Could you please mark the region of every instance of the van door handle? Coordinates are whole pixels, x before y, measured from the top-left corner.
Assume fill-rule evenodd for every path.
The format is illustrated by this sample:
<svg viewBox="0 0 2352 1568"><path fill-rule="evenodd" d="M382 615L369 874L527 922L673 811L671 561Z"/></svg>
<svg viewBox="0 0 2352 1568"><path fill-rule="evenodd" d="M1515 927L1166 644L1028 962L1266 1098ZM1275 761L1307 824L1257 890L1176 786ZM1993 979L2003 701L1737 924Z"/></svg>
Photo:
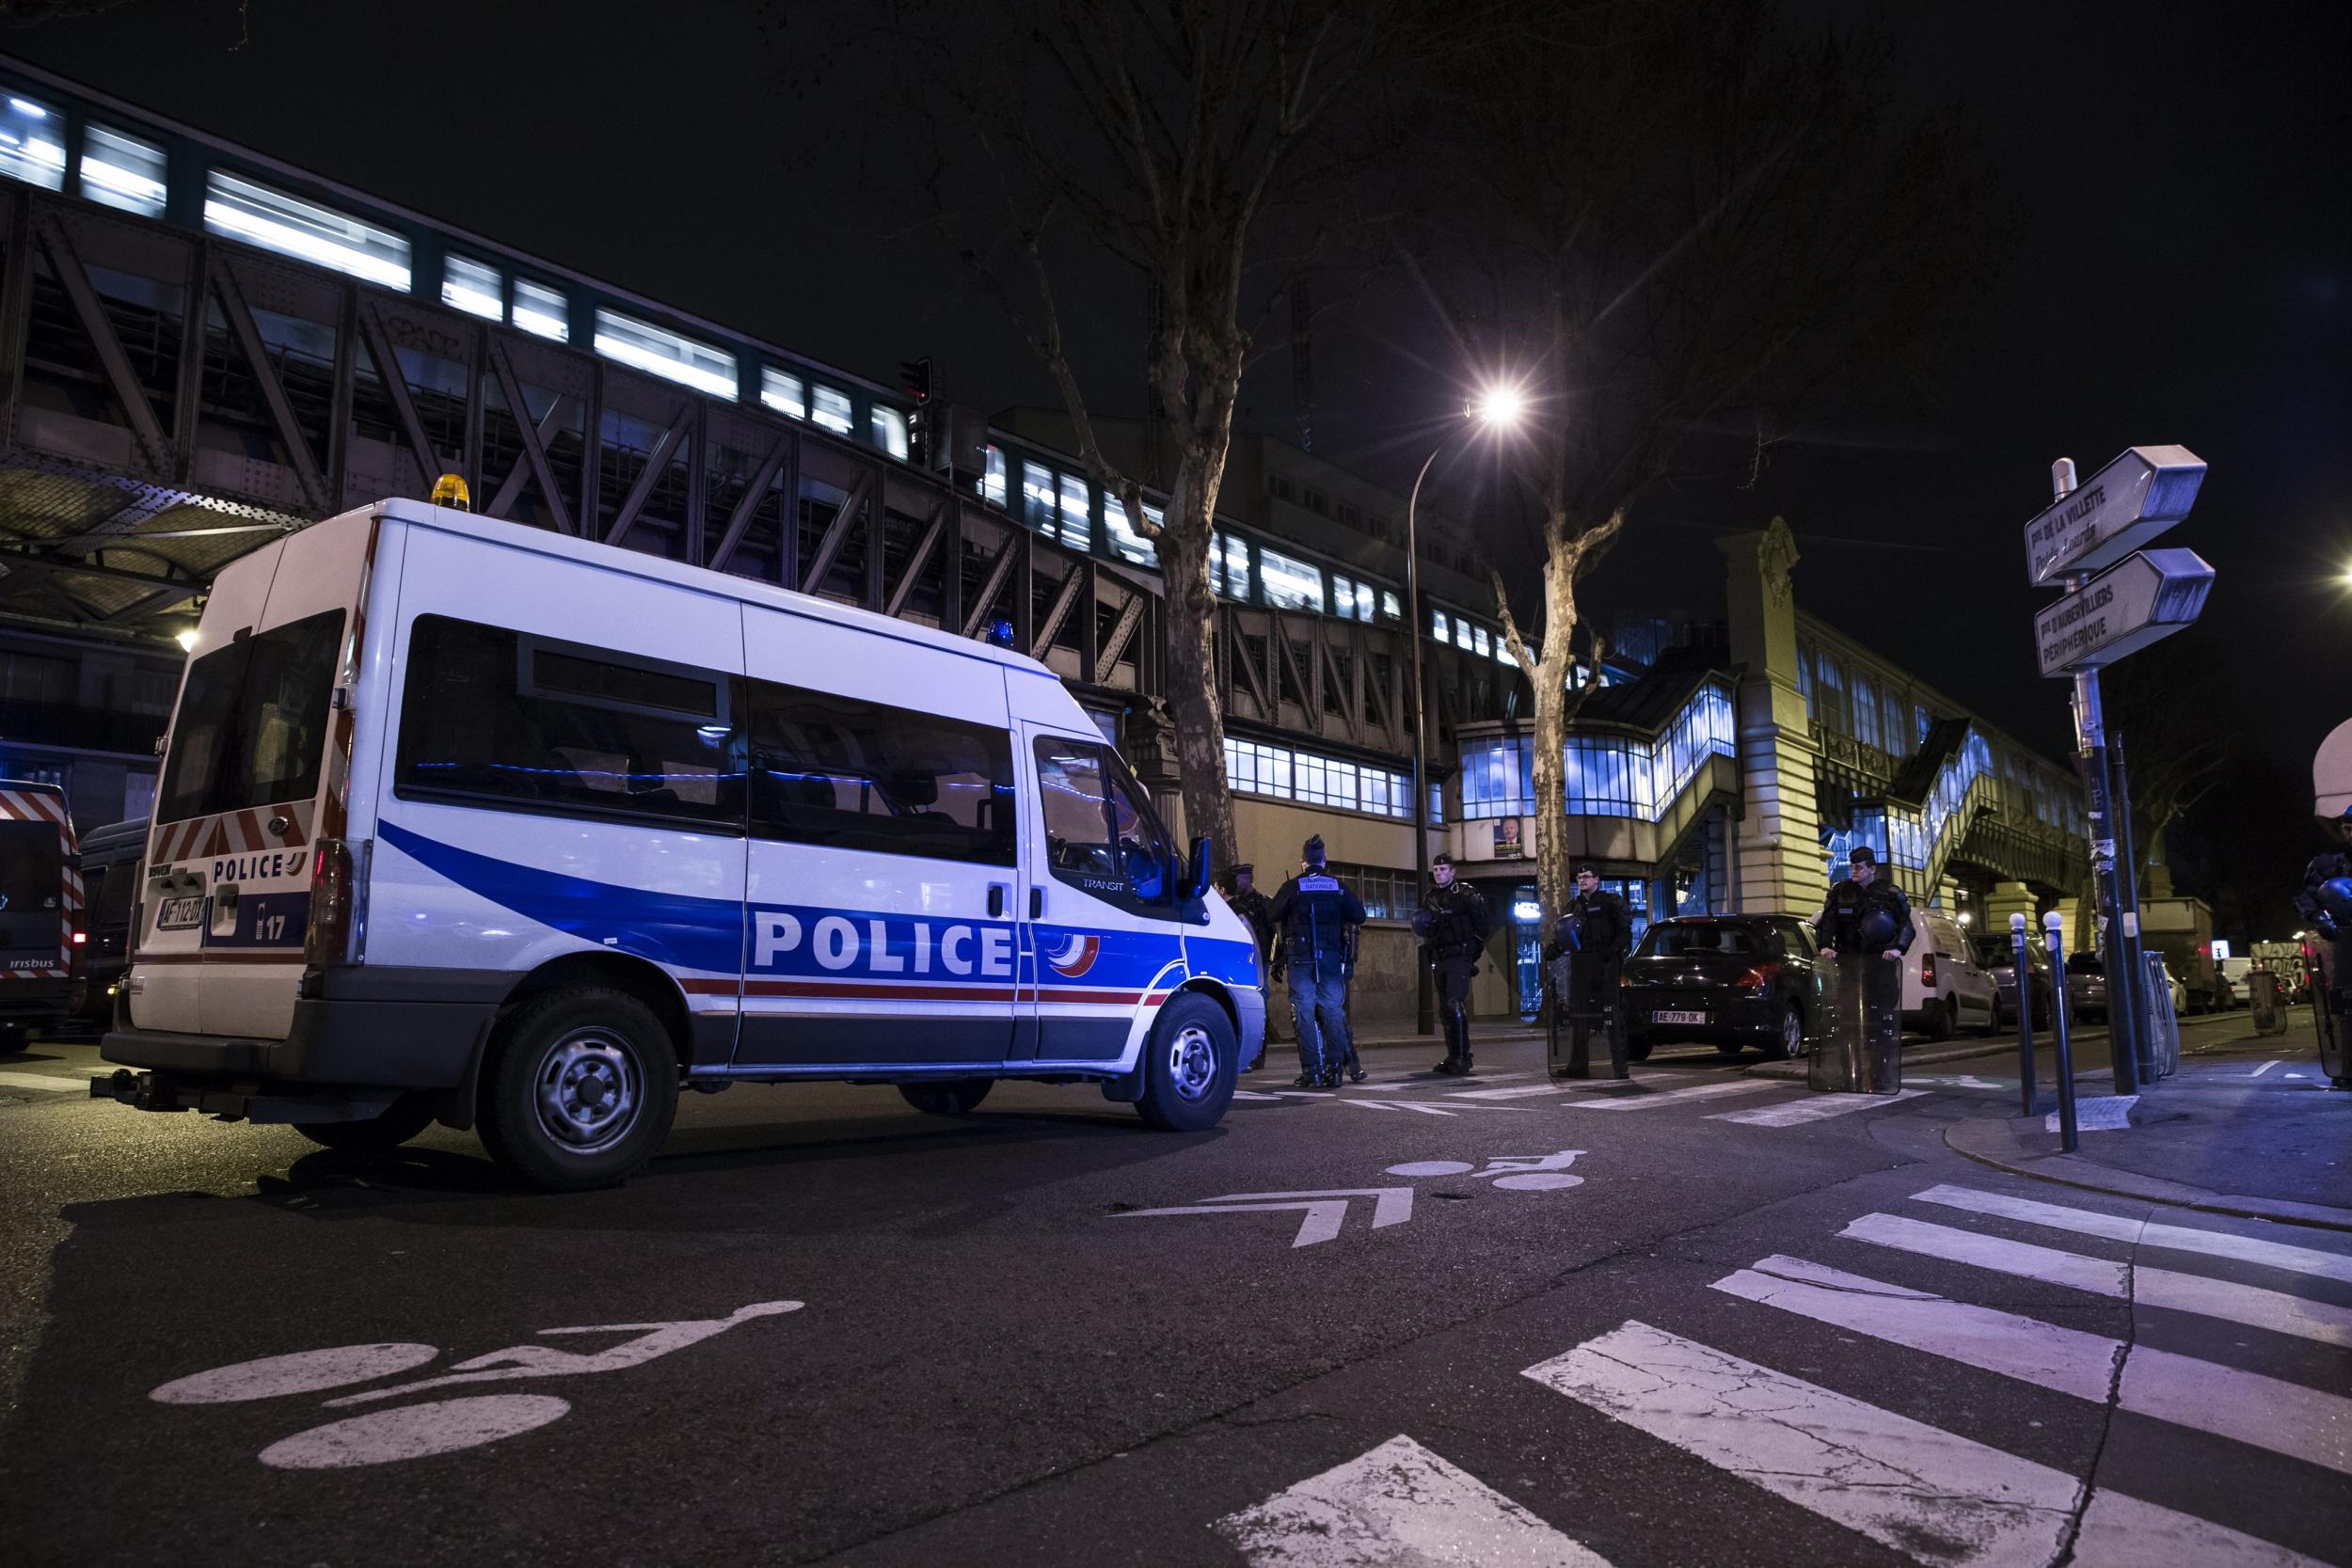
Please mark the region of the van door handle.
<svg viewBox="0 0 2352 1568"><path fill-rule="evenodd" d="M1044 909L1043 889L1033 885L1030 891L1029 916L1032 921L1042 919Z"/></svg>
<svg viewBox="0 0 2352 1568"><path fill-rule="evenodd" d="M987 900L987 912L990 918L1001 918L1005 911L1008 889L1007 884L991 882L988 886Z"/></svg>

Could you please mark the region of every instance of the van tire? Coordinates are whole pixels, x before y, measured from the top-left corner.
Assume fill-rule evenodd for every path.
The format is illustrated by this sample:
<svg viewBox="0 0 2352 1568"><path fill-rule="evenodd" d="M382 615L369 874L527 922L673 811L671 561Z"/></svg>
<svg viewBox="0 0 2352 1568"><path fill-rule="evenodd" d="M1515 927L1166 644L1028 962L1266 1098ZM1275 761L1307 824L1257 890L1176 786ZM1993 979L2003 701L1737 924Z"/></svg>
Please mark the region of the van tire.
<svg viewBox="0 0 2352 1568"><path fill-rule="evenodd" d="M294 1131L312 1143L331 1150L351 1153L387 1152L422 1132L435 1119L435 1098L429 1094L412 1093L401 1096L377 1117L358 1120L293 1124Z"/></svg>
<svg viewBox="0 0 2352 1568"><path fill-rule="evenodd" d="M1135 1103L1145 1123L1162 1131L1197 1132L1216 1126L1229 1108L1237 1080L1239 1049L1232 1021L1218 1003L1200 993L1183 992L1169 998L1143 1044L1142 1094Z"/></svg>
<svg viewBox="0 0 2352 1568"><path fill-rule="evenodd" d="M673 1043L653 1012L638 997L608 986L588 985L549 991L528 999L499 1028L484 1075L477 1132L493 1159L535 1187L559 1193L619 1185L651 1158L668 1134L676 1108L678 1070ZM627 1102L608 1114L605 1106L615 1100Z"/></svg>
<svg viewBox="0 0 2352 1568"><path fill-rule="evenodd" d="M896 1086L907 1104L927 1115L954 1117L968 1115L983 1101L994 1085L995 1080L984 1078L899 1084Z"/></svg>
<svg viewBox="0 0 2352 1568"><path fill-rule="evenodd" d="M1958 1002L1955 994L1948 994L1931 1006L1928 1031L1931 1038L1938 1041L1951 1040L1957 1033Z"/></svg>

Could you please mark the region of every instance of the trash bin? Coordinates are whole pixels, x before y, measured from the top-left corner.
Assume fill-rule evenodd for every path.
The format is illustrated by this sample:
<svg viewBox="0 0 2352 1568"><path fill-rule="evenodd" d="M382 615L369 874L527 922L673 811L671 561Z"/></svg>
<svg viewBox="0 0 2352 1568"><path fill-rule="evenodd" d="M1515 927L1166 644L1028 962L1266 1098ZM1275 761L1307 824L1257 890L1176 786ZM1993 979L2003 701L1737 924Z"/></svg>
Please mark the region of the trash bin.
<svg viewBox="0 0 2352 1568"><path fill-rule="evenodd" d="M1823 1091L1894 1094L1901 1089L1900 1032L1901 971L1899 963L1873 955L1840 955L1823 970L1823 1005L1829 1021L1825 1039L1810 1053L1808 1086Z"/></svg>
<svg viewBox="0 0 2352 1568"><path fill-rule="evenodd" d="M2282 1035L2287 1027L2284 1009L2280 993L2278 974L2266 969L2254 969L2248 974L2250 1013L2255 1031L2260 1036Z"/></svg>

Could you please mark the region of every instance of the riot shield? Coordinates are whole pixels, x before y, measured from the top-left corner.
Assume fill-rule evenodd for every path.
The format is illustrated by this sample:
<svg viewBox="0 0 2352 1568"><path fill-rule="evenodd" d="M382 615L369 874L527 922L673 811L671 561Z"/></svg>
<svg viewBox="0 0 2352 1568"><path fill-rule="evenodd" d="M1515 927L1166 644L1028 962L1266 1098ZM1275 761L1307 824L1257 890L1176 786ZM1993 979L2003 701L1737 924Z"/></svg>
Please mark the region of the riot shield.
<svg viewBox="0 0 2352 1568"><path fill-rule="evenodd" d="M1900 962L1873 955L1840 955L1823 968L1823 1004L1829 1022L1825 1039L1811 1052L1808 1085L1816 1090L1888 1094L1900 1090Z"/></svg>
<svg viewBox="0 0 2352 1568"><path fill-rule="evenodd" d="M2311 950L2319 967L2312 985L2313 1011L2317 1027L2320 1064L2324 1073L2339 1086L2352 1086L2352 977L2344 974L2344 940L2313 942Z"/></svg>
<svg viewBox="0 0 2352 1568"><path fill-rule="evenodd" d="M2172 1006L2169 976L2159 955L2144 954L2146 977L2141 990L2146 1004L2147 1031L2153 1076L2161 1079L2178 1071L2180 1044L2177 1017Z"/></svg>

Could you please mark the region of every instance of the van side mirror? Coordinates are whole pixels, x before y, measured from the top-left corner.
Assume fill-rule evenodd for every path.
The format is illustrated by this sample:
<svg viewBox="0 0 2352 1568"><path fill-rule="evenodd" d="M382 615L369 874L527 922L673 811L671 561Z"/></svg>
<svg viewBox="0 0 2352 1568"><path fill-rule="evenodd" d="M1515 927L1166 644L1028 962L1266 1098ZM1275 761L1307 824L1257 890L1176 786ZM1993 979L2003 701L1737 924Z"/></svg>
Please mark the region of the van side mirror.
<svg viewBox="0 0 2352 1568"><path fill-rule="evenodd" d="M1189 877L1186 899L1197 902L1203 899L1211 885L1213 865L1213 840L1206 836L1199 836L1191 841L1188 855Z"/></svg>

